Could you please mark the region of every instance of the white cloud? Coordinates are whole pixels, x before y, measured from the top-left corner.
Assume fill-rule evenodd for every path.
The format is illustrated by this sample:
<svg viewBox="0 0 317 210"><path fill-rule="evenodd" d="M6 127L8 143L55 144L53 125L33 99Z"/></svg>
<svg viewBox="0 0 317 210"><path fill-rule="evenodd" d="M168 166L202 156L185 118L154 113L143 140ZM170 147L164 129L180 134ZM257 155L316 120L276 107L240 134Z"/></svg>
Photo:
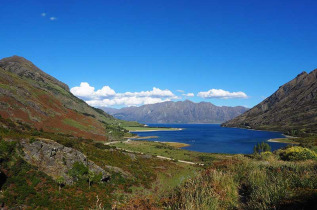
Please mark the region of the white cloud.
<svg viewBox="0 0 317 210"><path fill-rule="evenodd" d="M49 19L52 21L56 20L58 18L54 17L50 17Z"/></svg>
<svg viewBox="0 0 317 210"><path fill-rule="evenodd" d="M41 16L45 17L46 15L46 13L41 13Z"/></svg>
<svg viewBox="0 0 317 210"><path fill-rule="evenodd" d="M95 94L96 96L101 97L106 97L113 96L117 93L115 91L108 86L105 86L101 89L96 91Z"/></svg>
<svg viewBox="0 0 317 210"><path fill-rule="evenodd" d="M184 96L189 97L194 97L194 93L189 93L185 94L181 94Z"/></svg>
<svg viewBox="0 0 317 210"><path fill-rule="evenodd" d="M177 92L184 93L186 91L182 90L176 90Z"/></svg>
<svg viewBox="0 0 317 210"><path fill-rule="evenodd" d="M174 94L169 90L162 90L153 86L153 90L147 91L133 92L117 93L112 89L108 86L105 86L100 89L95 91L95 88L91 86L86 82L82 82L79 87L74 87L70 90L74 95L79 97L85 100L89 105L98 107L117 106L123 105L126 106L134 106L146 104L150 104L168 101L179 98Z"/></svg>
<svg viewBox="0 0 317 210"><path fill-rule="evenodd" d="M248 97L245 93L240 91L238 92L231 92L220 89L211 89L211 90L204 92L199 92L198 95L200 97L209 99L208 98L228 99L231 98L248 98Z"/></svg>
<svg viewBox="0 0 317 210"><path fill-rule="evenodd" d="M79 97L86 97L88 98L93 95L95 91L94 90L95 88L90 86L87 82L82 82L79 87L75 87L71 88L71 90L70 91L75 95Z"/></svg>

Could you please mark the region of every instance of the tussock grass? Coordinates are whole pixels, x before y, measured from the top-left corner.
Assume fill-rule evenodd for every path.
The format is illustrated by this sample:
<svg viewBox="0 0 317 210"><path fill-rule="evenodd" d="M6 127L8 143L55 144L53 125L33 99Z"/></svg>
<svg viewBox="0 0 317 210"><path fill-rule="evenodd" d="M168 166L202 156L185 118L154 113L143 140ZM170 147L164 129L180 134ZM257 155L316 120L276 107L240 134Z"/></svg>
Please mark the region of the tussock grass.
<svg viewBox="0 0 317 210"><path fill-rule="evenodd" d="M298 162L279 160L278 156L271 153L267 153L259 156L246 157L242 155L236 155L231 159L218 162L195 178L188 181L181 186L175 189L174 193L172 193L168 202L166 202L166 207L170 209L286 209L290 207L297 209L308 209L317 206L316 198L317 194L317 162L312 160Z"/></svg>

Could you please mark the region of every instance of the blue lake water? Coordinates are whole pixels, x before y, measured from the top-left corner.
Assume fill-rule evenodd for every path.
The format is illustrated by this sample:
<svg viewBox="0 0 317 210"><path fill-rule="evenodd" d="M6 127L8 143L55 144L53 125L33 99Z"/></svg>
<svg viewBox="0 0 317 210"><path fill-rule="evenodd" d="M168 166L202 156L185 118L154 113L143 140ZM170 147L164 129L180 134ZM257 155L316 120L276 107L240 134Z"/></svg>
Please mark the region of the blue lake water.
<svg viewBox="0 0 317 210"><path fill-rule="evenodd" d="M183 149L194 151L212 153L249 154L253 152L253 147L259 142L268 141L266 140L285 137L279 132L260 131L234 128L228 128L222 127L218 124L149 124L149 126L158 127L166 127L181 128L184 130L176 131L133 132L142 137L149 136L158 136L158 138L146 139L149 141L178 142L185 143L192 145ZM283 143L266 142L271 146L272 150L276 150L287 145Z"/></svg>

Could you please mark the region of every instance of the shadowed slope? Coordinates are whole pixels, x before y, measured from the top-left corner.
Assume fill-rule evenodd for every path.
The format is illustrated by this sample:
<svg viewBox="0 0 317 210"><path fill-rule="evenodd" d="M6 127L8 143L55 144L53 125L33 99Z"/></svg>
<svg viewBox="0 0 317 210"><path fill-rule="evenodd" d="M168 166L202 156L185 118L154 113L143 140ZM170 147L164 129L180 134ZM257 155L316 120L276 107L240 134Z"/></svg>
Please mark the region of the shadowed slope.
<svg viewBox="0 0 317 210"><path fill-rule="evenodd" d="M294 135L299 135L305 133L317 133L317 69L308 74L304 71L294 79L280 87L276 92L262 102L243 114L223 124L223 126L232 127L238 127L282 131Z"/></svg>

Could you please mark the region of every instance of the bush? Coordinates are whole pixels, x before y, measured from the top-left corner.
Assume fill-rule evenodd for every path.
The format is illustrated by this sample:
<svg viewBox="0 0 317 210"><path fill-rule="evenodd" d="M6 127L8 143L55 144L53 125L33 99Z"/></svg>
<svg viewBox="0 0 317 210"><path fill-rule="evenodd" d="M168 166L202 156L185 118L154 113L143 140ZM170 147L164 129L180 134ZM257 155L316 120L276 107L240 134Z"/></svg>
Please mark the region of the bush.
<svg viewBox="0 0 317 210"><path fill-rule="evenodd" d="M261 160L269 160L273 161L275 159L275 155L271 152L268 151L260 153L259 158Z"/></svg>
<svg viewBox="0 0 317 210"><path fill-rule="evenodd" d="M282 160L291 161L296 161L313 159L317 159L317 154L313 151L307 148L304 148L299 146L296 146L281 150L277 152Z"/></svg>
<svg viewBox="0 0 317 210"><path fill-rule="evenodd" d="M185 182L183 185L176 188L175 191L171 196L171 201L166 203L166 207L172 209L236 209L239 197L238 194L238 183L234 181L234 177L231 173L227 173L215 170L207 170L196 177Z"/></svg>
<svg viewBox="0 0 317 210"><path fill-rule="evenodd" d="M271 151L271 148L269 144L264 142L260 143L258 143L255 147L254 145L253 151L254 149L254 154L259 154L259 153Z"/></svg>
<svg viewBox="0 0 317 210"><path fill-rule="evenodd" d="M68 171L68 174L72 177L78 180L81 179L85 178L88 174L89 170L88 171L88 167L86 167L83 163L79 162L75 162L71 170Z"/></svg>
<svg viewBox="0 0 317 210"><path fill-rule="evenodd" d="M112 147L108 145L105 145L101 143L97 142L99 143L95 143L94 146L100 149L109 149Z"/></svg>

